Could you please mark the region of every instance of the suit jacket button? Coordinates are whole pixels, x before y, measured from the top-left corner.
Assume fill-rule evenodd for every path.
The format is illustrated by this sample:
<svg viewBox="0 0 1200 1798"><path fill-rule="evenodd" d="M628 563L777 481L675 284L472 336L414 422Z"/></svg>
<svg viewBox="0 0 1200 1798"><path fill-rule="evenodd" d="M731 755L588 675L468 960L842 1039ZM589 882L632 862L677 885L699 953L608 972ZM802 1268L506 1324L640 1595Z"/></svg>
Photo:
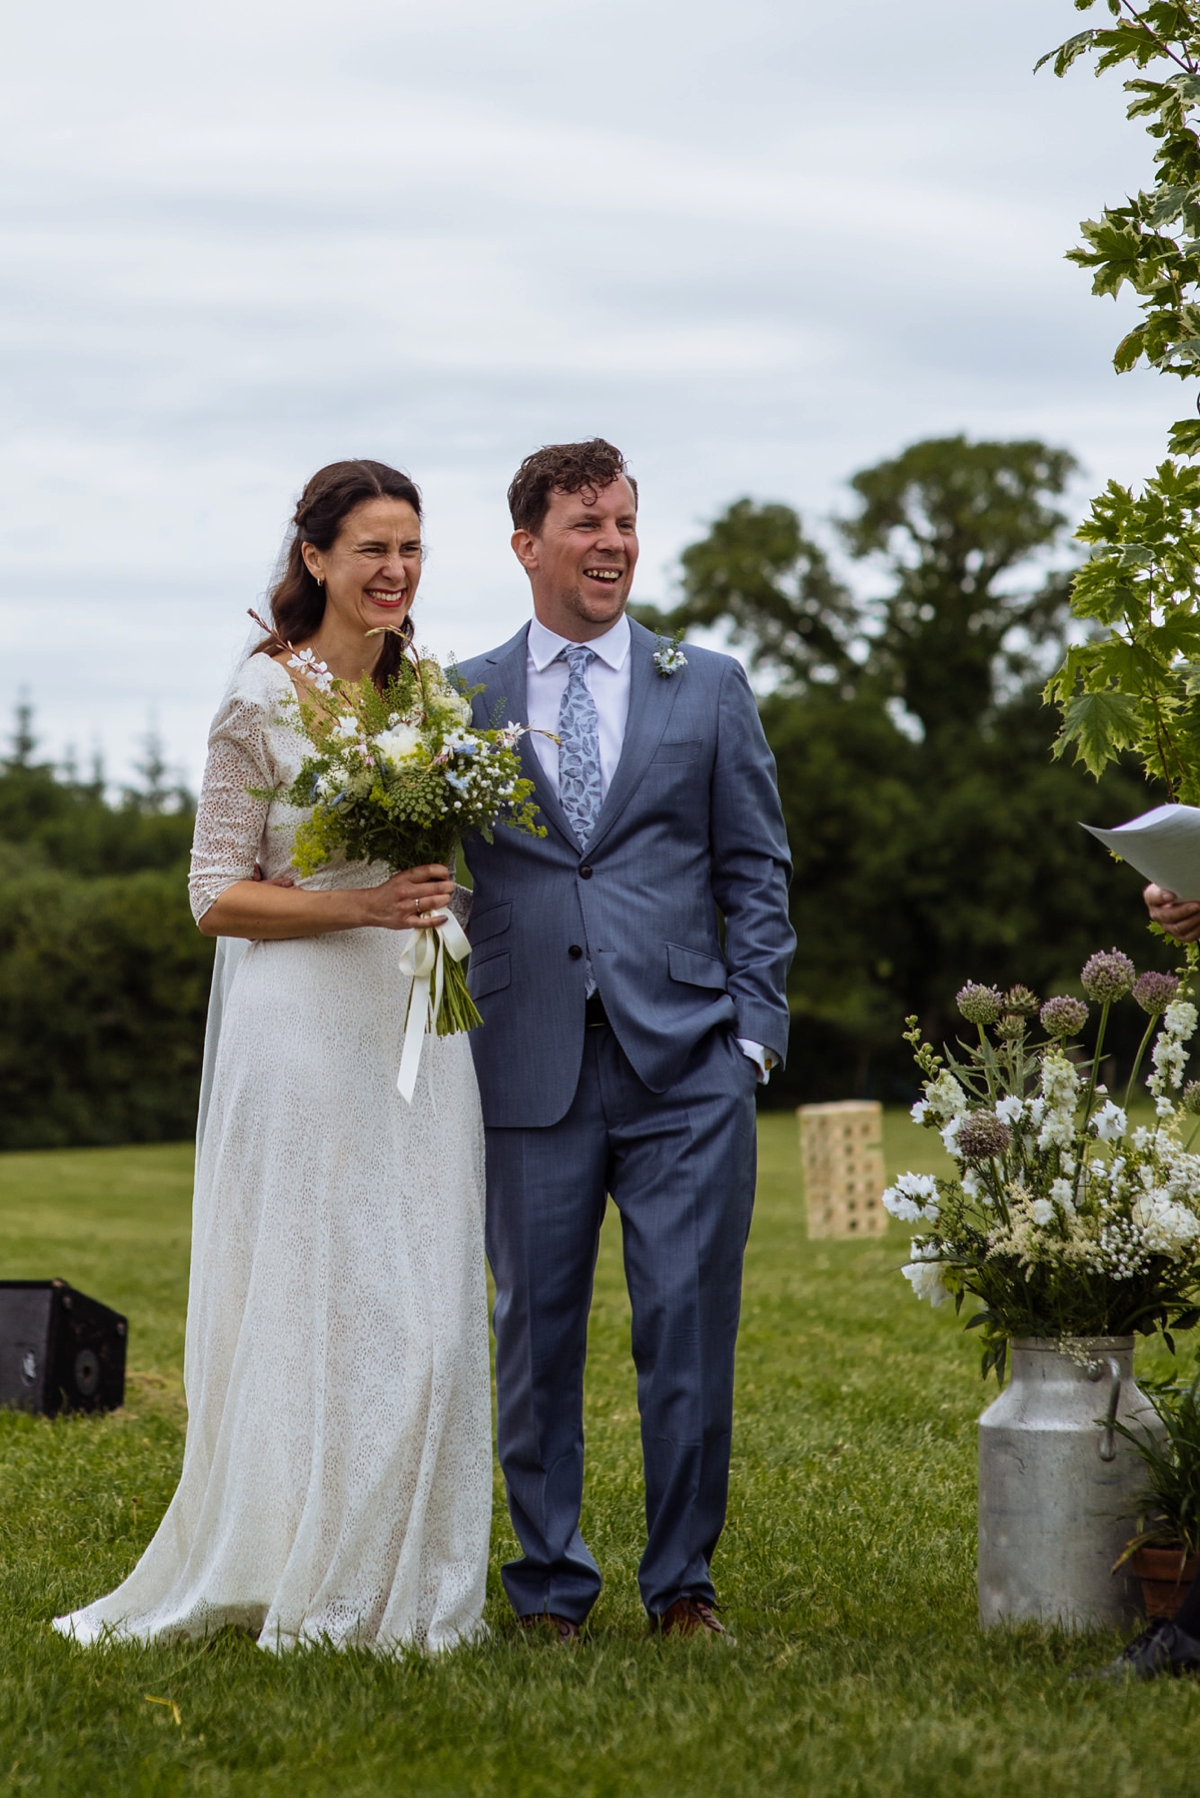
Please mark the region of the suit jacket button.
<svg viewBox="0 0 1200 1798"><path fill-rule="evenodd" d="M568 949L568 954L570 958L577 960L582 958L584 952L582 946L575 944L571 944Z"/></svg>
<svg viewBox="0 0 1200 1798"><path fill-rule="evenodd" d="M581 879L591 879L593 872L592 866L584 864L580 867L578 872Z"/></svg>

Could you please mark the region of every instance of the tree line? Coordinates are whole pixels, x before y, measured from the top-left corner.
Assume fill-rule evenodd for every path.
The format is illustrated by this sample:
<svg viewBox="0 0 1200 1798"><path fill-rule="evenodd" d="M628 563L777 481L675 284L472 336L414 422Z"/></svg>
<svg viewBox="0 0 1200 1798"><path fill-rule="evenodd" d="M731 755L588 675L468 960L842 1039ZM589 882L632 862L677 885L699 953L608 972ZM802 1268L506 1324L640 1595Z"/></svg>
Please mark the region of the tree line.
<svg viewBox="0 0 1200 1798"><path fill-rule="evenodd" d="M194 1123L213 944L197 932L188 909L186 882L194 813L191 795L167 782L160 751L151 739L137 785L112 798L99 768L87 779L37 759L29 707L21 705L9 755L0 765L0 1149L179 1139L192 1134Z"/></svg>
<svg viewBox="0 0 1200 1798"><path fill-rule="evenodd" d="M763 1094L769 1104L862 1095L902 1101L913 1089L900 1029L912 1012L935 1039L956 1033L953 995L966 979L1073 991L1082 961L1097 947L1121 946L1142 966L1170 966L1170 948L1147 934L1135 875L1111 861L1078 822L1118 823L1159 799L1129 762L1109 767L1098 782L1052 754L1057 724L1040 691L1069 642L1071 569L1063 498L1076 467L1069 453L1035 442L974 442L958 437L921 442L849 481L849 509L833 529L848 575L789 504L738 498L683 555L675 605L634 610L658 631L717 629L743 653L759 688L796 865L791 909L799 943L789 991L793 1014L791 1062ZM171 784L152 744L136 784L113 799L103 782L38 759L27 707L20 710L9 756L0 762L0 1148L185 1138L193 1129L212 947L193 927L185 879L194 808L190 795Z"/></svg>

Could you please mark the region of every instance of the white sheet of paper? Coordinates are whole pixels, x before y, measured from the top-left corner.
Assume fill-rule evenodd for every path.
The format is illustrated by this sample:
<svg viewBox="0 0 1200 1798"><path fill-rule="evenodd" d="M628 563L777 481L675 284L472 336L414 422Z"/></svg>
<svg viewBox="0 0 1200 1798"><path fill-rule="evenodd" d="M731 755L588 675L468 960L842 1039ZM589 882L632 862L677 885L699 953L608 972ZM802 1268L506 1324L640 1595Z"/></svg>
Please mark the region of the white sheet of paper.
<svg viewBox="0 0 1200 1798"><path fill-rule="evenodd" d="M1200 808L1181 804L1164 804L1112 830L1084 824L1084 828L1151 881L1175 893L1179 899L1200 900Z"/></svg>

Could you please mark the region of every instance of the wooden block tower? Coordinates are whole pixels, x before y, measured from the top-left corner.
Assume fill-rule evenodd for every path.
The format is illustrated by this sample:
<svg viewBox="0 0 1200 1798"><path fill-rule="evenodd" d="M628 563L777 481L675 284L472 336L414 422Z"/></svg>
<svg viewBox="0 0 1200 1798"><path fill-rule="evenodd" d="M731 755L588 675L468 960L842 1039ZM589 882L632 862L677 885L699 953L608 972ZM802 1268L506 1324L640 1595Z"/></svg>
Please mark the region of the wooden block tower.
<svg viewBox="0 0 1200 1798"><path fill-rule="evenodd" d="M880 1201L885 1181L881 1136L882 1108L878 1101L846 1101L798 1107L801 1151L807 1199L809 1238L844 1238L882 1234L887 1228L887 1215Z"/></svg>

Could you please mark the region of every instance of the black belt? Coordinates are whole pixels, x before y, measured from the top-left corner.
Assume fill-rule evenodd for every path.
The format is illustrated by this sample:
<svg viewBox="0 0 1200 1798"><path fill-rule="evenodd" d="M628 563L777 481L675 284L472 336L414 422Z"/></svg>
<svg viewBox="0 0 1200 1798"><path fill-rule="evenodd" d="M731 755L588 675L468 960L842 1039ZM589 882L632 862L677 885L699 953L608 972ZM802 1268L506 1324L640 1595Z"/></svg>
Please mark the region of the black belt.
<svg viewBox="0 0 1200 1798"><path fill-rule="evenodd" d="M609 1022L601 996L597 989L587 998L585 1008L585 1023L588 1028L607 1026Z"/></svg>

